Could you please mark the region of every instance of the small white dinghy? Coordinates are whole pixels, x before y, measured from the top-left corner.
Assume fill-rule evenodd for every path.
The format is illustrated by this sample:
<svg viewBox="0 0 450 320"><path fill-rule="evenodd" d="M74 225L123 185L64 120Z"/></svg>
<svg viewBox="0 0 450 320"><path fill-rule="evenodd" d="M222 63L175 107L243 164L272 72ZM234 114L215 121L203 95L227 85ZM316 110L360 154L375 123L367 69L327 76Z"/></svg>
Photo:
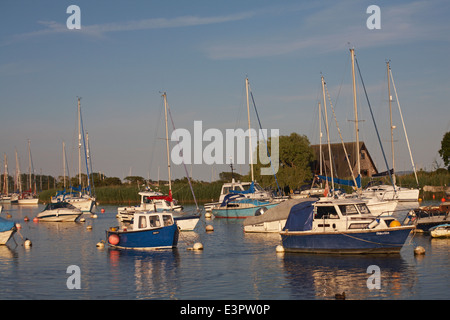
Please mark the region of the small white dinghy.
<svg viewBox="0 0 450 320"><path fill-rule="evenodd" d="M36 217L41 221L54 222L75 222L78 218L78 217L82 215L82 211L71 204L67 202L59 202L55 203L48 203L43 211L39 213Z"/></svg>
<svg viewBox="0 0 450 320"><path fill-rule="evenodd" d="M446 238L450 237L450 224L440 224L442 225L438 225L429 229L431 237L436 238Z"/></svg>

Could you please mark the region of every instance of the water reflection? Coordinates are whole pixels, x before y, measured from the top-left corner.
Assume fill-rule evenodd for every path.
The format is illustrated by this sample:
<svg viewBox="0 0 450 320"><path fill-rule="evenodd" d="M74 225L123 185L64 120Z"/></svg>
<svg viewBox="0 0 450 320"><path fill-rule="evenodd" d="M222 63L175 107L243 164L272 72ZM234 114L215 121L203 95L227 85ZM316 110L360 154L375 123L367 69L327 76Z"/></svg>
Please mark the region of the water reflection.
<svg viewBox="0 0 450 320"><path fill-rule="evenodd" d="M178 289L179 284L177 280L178 276L180 260L179 254L177 250L144 251L126 250L115 249L109 248L108 253L110 272L110 282L117 290L124 286L129 292L131 288L130 284L134 284L134 298L139 299L173 299Z"/></svg>
<svg viewBox="0 0 450 320"><path fill-rule="evenodd" d="M321 299L334 299L336 293L346 292L346 299L367 299L404 298L409 296L417 280L415 273L399 255L392 256L378 255L357 256L297 254L285 253L282 258L285 275L294 297L302 298L315 297ZM367 268L372 265L380 267L381 279L381 289L368 290L367 281L372 274L367 272Z"/></svg>

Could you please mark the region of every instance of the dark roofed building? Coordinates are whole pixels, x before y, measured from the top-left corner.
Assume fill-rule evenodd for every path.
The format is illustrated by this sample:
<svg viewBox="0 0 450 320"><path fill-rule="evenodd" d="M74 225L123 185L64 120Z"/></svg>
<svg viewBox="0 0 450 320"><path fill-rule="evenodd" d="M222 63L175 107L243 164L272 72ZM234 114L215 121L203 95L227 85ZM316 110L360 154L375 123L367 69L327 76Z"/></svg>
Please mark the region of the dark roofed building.
<svg viewBox="0 0 450 320"><path fill-rule="evenodd" d="M341 143L335 143L330 145L332 155L334 176L340 178L346 178L351 177L351 173L345 155L344 149ZM378 171L370 155L364 142L359 142L361 177L370 177L378 172ZM349 159L350 164L354 175L357 176L356 146L355 142L344 143ZM322 144L322 154L323 160L322 169L323 175L330 175L330 159L328 151L328 144ZM316 158L313 168L315 174L319 174L320 166L319 159L320 149L320 145L311 145L314 151Z"/></svg>

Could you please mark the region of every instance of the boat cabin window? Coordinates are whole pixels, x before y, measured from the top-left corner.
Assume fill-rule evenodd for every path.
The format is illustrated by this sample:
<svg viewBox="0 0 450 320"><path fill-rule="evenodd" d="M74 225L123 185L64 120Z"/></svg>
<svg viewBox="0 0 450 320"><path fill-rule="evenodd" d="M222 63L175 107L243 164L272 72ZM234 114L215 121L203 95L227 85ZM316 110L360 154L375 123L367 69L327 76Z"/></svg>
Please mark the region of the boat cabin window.
<svg viewBox="0 0 450 320"><path fill-rule="evenodd" d="M163 215L163 218L164 226L169 226L173 224L173 220L171 215Z"/></svg>
<svg viewBox="0 0 450 320"><path fill-rule="evenodd" d="M153 215L149 217L150 225L152 227L160 227L161 225L160 220L158 215Z"/></svg>
<svg viewBox="0 0 450 320"><path fill-rule="evenodd" d="M346 205L339 205L339 208L343 216L350 215L359 214L354 204L350 204Z"/></svg>
<svg viewBox="0 0 450 320"><path fill-rule="evenodd" d="M370 213L369 209L366 204L360 203L362 204L356 204L357 207L361 214L368 214Z"/></svg>
<svg viewBox="0 0 450 320"><path fill-rule="evenodd" d="M147 226L147 221L146 216L139 216L139 228L146 228Z"/></svg>
<svg viewBox="0 0 450 320"><path fill-rule="evenodd" d="M334 206L333 205L331 206L316 206L317 210L316 214L315 219L338 219L339 217Z"/></svg>

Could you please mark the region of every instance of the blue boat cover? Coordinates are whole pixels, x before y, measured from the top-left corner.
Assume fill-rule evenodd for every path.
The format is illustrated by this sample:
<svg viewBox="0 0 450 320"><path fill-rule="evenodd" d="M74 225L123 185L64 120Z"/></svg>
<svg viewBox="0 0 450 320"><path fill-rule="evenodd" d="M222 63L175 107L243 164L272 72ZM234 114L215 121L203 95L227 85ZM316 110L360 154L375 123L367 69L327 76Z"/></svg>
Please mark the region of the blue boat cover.
<svg viewBox="0 0 450 320"><path fill-rule="evenodd" d="M306 231L312 229L313 216L314 208L313 204L318 200L313 200L311 201L307 201L294 205L291 209L284 228L283 230L296 231Z"/></svg>
<svg viewBox="0 0 450 320"><path fill-rule="evenodd" d="M255 193L255 191L254 182L252 181L250 186L248 190L243 190L245 191L239 190L230 190L229 193L234 194L244 194Z"/></svg>
<svg viewBox="0 0 450 320"><path fill-rule="evenodd" d="M15 223L12 221L10 221L0 217L0 232L2 232L7 231L14 227Z"/></svg>
<svg viewBox="0 0 450 320"><path fill-rule="evenodd" d="M354 186L355 185L353 180L347 180L343 179L333 178L334 183L342 185L350 186ZM357 186L359 188L361 188L361 177L362 176L358 175L355 180L356 180ZM323 180L328 180L330 183L331 181L331 177L324 176L318 175L319 178Z"/></svg>

